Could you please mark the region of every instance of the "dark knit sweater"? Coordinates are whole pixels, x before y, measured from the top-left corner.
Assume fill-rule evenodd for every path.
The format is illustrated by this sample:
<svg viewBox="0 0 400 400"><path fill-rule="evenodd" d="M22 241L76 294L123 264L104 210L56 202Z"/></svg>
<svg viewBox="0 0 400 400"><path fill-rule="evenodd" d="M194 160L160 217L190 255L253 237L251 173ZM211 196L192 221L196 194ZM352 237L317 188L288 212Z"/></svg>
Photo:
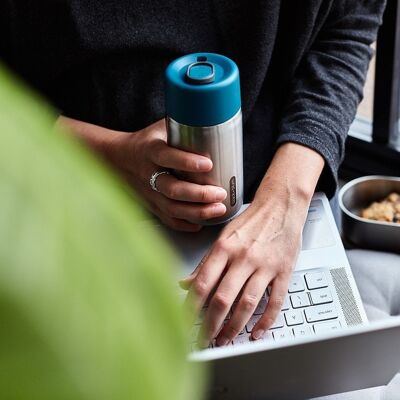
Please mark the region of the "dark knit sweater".
<svg viewBox="0 0 400 400"><path fill-rule="evenodd" d="M284 142L296 142L316 150L326 159L326 166L318 186L330 196L335 192L337 171L343 156L346 135L360 101L367 68L371 55L370 45L375 39L385 4L384 0L212 0L205 1L174 0L0 0L0 57L27 81L43 93L67 116L118 130L136 131L163 117L165 113L163 83L163 72L169 62L181 55L194 52L218 52L237 61L241 74L242 106L244 117L244 156L246 201L251 200L271 160L277 145Z"/></svg>

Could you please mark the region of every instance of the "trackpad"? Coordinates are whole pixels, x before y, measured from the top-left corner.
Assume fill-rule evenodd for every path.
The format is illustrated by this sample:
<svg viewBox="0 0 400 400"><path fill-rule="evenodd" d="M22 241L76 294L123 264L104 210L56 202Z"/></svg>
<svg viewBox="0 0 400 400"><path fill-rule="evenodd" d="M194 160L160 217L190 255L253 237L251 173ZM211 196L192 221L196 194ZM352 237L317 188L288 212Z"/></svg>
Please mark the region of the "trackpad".
<svg viewBox="0 0 400 400"><path fill-rule="evenodd" d="M321 200L315 200L311 202L306 222L303 231L303 237L302 250L309 250L333 246L336 244L330 225Z"/></svg>

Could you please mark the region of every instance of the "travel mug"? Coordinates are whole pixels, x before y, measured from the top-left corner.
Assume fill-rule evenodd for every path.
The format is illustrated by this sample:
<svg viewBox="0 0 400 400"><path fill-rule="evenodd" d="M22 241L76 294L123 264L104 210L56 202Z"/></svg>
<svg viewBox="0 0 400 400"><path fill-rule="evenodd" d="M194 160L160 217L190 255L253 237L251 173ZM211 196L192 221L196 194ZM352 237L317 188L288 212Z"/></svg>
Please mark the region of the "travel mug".
<svg viewBox="0 0 400 400"><path fill-rule="evenodd" d="M175 175L183 180L200 184L214 185L224 188L228 195L224 202L227 212L223 217L211 219L207 221L191 221L199 224L208 225L223 223L233 218L240 209L243 203L243 143L241 101L239 71L237 65L230 59L222 55L210 53L196 53L181 57L171 63L166 70L165 78L166 82L166 113L168 137L168 144L173 147L190 152L206 156L212 160L213 164L212 171L205 173L188 173L180 171L174 171Z"/></svg>

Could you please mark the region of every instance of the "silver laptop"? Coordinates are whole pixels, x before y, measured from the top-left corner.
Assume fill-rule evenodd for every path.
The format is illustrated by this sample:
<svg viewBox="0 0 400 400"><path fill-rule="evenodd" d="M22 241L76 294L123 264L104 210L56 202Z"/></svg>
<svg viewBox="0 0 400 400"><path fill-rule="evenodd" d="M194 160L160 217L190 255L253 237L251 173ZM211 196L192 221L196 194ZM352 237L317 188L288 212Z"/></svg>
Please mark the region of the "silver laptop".
<svg viewBox="0 0 400 400"><path fill-rule="evenodd" d="M250 341L250 332L268 303L269 293L267 289L257 309L245 328L235 340L226 347L218 347L213 344L207 349L199 351L196 343L201 321L201 317L192 328L192 352L188 358L193 362L207 363L212 371L209 397L217 399L302 399L386 384L400 369L400 318L373 325L369 323L330 208L329 202L324 194L318 193L313 196L304 230L302 248L289 287L287 297L280 314L272 327L262 340ZM197 234L167 233L183 259L182 277L188 274L195 268L218 235L222 227L207 227Z"/></svg>

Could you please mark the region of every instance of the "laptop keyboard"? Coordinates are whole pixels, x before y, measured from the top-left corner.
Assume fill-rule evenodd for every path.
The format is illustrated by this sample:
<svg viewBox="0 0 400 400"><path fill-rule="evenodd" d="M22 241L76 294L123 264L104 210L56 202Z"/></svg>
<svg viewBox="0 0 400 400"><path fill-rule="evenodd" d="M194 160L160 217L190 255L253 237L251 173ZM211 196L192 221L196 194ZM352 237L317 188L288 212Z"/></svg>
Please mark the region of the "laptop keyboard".
<svg viewBox="0 0 400 400"><path fill-rule="evenodd" d="M302 337L308 337L337 330L342 328L341 319L339 314L340 306L337 302L337 298L333 284L329 277L329 270L318 269L316 270L308 270L294 273L289 284L288 293L283 305L281 312L273 325L260 340L275 341L290 340ZM268 287L254 313L242 331L229 345L234 346L251 342L251 330L262 315L268 303L271 288ZM202 322L202 316L200 316L194 325L191 334L192 347L193 351L199 350L196 343ZM232 311L227 316L225 323L229 321ZM208 348L217 347L214 341ZM203 308L203 314L207 308Z"/></svg>

